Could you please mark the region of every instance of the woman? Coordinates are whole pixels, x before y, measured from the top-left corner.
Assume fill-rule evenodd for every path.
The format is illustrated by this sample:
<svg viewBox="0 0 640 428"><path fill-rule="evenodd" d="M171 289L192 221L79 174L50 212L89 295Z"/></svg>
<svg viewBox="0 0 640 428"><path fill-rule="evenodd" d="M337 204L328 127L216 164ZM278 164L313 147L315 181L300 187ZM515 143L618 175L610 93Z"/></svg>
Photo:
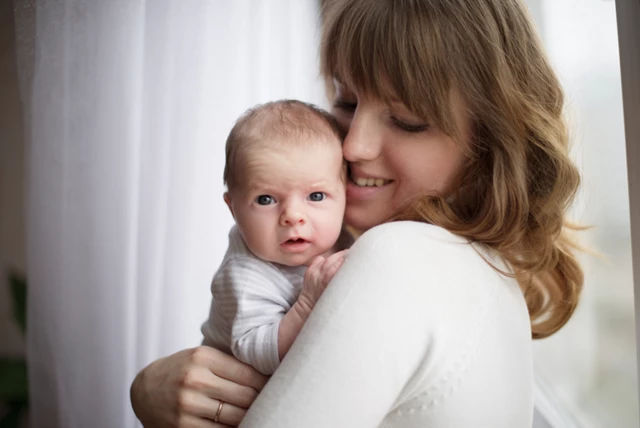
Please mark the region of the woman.
<svg viewBox="0 0 640 428"><path fill-rule="evenodd" d="M572 244L566 235L565 211L578 187L579 176L567 156L567 135L562 116L562 91L543 54L519 0L375 0L335 0L326 4L321 64L333 103L333 113L348 132L342 149L349 166L346 222L365 233L355 242L343 266L322 297L284 361L254 402L266 379L230 357L206 347L183 351L151 364L139 374L132 386L132 403L140 419L150 426L208 426L235 425L242 419L245 426L404 426L475 426L500 427L531 426L532 407L531 339L555 333L572 315L582 286L582 272L571 252Z"/></svg>

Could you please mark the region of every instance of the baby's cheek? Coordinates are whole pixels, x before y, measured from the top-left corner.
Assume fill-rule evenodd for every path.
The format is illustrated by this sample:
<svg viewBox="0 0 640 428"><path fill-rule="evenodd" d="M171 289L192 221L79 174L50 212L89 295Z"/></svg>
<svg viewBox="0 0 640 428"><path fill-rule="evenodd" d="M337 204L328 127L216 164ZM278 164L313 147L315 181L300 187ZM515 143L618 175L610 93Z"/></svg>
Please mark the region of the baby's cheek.
<svg viewBox="0 0 640 428"><path fill-rule="evenodd" d="M342 228L343 221L342 216L338 217L340 218L336 217L330 221L328 221L325 225L323 233L326 243L327 249L333 246L337 240L341 232Z"/></svg>

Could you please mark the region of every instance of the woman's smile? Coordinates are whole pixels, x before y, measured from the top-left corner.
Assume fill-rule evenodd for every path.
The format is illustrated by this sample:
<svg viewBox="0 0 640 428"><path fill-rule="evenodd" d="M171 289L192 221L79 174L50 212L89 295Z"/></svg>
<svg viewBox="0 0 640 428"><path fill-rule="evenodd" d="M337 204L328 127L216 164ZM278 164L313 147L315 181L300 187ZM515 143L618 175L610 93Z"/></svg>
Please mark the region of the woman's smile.
<svg viewBox="0 0 640 428"><path fill-rule="evenodd" d="M390 190L391 186L394 182L394 180L387 178L383 178L383 174L370 173L363 171L356 167L350 165L347 186L347 204L356 204L360 201L363 201L372 198L376 198L380 197L380 192L386 191Z"/></svg>
<svg viewBox="0 0 640 428"><path fill-rule="evenodd" d="M393 180L386 178L382 177L381 174L370 173L361 171L355 167L349 166L349 179L351 183L359 187L381 187L390 184Z"/></svg>

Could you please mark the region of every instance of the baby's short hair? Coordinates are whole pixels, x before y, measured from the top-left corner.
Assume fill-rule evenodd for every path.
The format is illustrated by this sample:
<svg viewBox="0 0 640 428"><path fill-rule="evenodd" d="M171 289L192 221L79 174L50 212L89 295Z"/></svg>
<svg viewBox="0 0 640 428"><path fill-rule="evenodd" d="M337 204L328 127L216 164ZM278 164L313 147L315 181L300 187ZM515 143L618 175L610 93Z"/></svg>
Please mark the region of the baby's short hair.
<svg viewBox="0 0 640 428"><path fill-rule="evenodd" d="M313 139L325 138L329 140L334 139L341 142L344 137L344 132L330 113L312 104L296 100L285 99L258 105L246 111L237 121L227 137L225 151L225 164L223 176L223 180L230 191L236 183L234 174L237 155L240 150L253 143L280 140L278 137L290 137L286 140L304 142Z"/></svg>

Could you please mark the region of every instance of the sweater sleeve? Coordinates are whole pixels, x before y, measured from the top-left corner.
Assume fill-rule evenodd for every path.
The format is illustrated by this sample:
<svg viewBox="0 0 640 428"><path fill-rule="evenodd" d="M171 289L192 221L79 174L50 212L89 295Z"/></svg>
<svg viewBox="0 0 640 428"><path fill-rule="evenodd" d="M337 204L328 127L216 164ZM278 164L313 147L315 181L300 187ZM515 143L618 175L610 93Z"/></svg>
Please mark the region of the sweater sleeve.
<svg viewBox="0 0 640 428"><path fill-rule="evenodd" d="M471 245L441 229L425 225L388 224L371 229L355 242L345 262L317 304L286 357L250 409L241 425L245 427L325 427L330 426L377 427L401 404L417 398L420 403L436 403L456 399L453 390L465 382L455 377L468 371L480 342L480 334L486 330L487 308L495 283L484 289L468 286L480 280L499 282L497 274ZM450 407L452 413L469 406L466 401ZM415 426L441 426L421 423Z"/></svg>
<svg viewBox="0 0 640 428"><path fill-rule="evenodd" d="M213 300L215 308L230 328L230 349L235 357L252 366L264 374L271 374L279 364L278 345L278 329L280 321L288 309L290 305L283 296L287 294L279 289L289 285L270 267L253 259L245 257L237 257L226 262L218 272L212 286Z"/></svg>

